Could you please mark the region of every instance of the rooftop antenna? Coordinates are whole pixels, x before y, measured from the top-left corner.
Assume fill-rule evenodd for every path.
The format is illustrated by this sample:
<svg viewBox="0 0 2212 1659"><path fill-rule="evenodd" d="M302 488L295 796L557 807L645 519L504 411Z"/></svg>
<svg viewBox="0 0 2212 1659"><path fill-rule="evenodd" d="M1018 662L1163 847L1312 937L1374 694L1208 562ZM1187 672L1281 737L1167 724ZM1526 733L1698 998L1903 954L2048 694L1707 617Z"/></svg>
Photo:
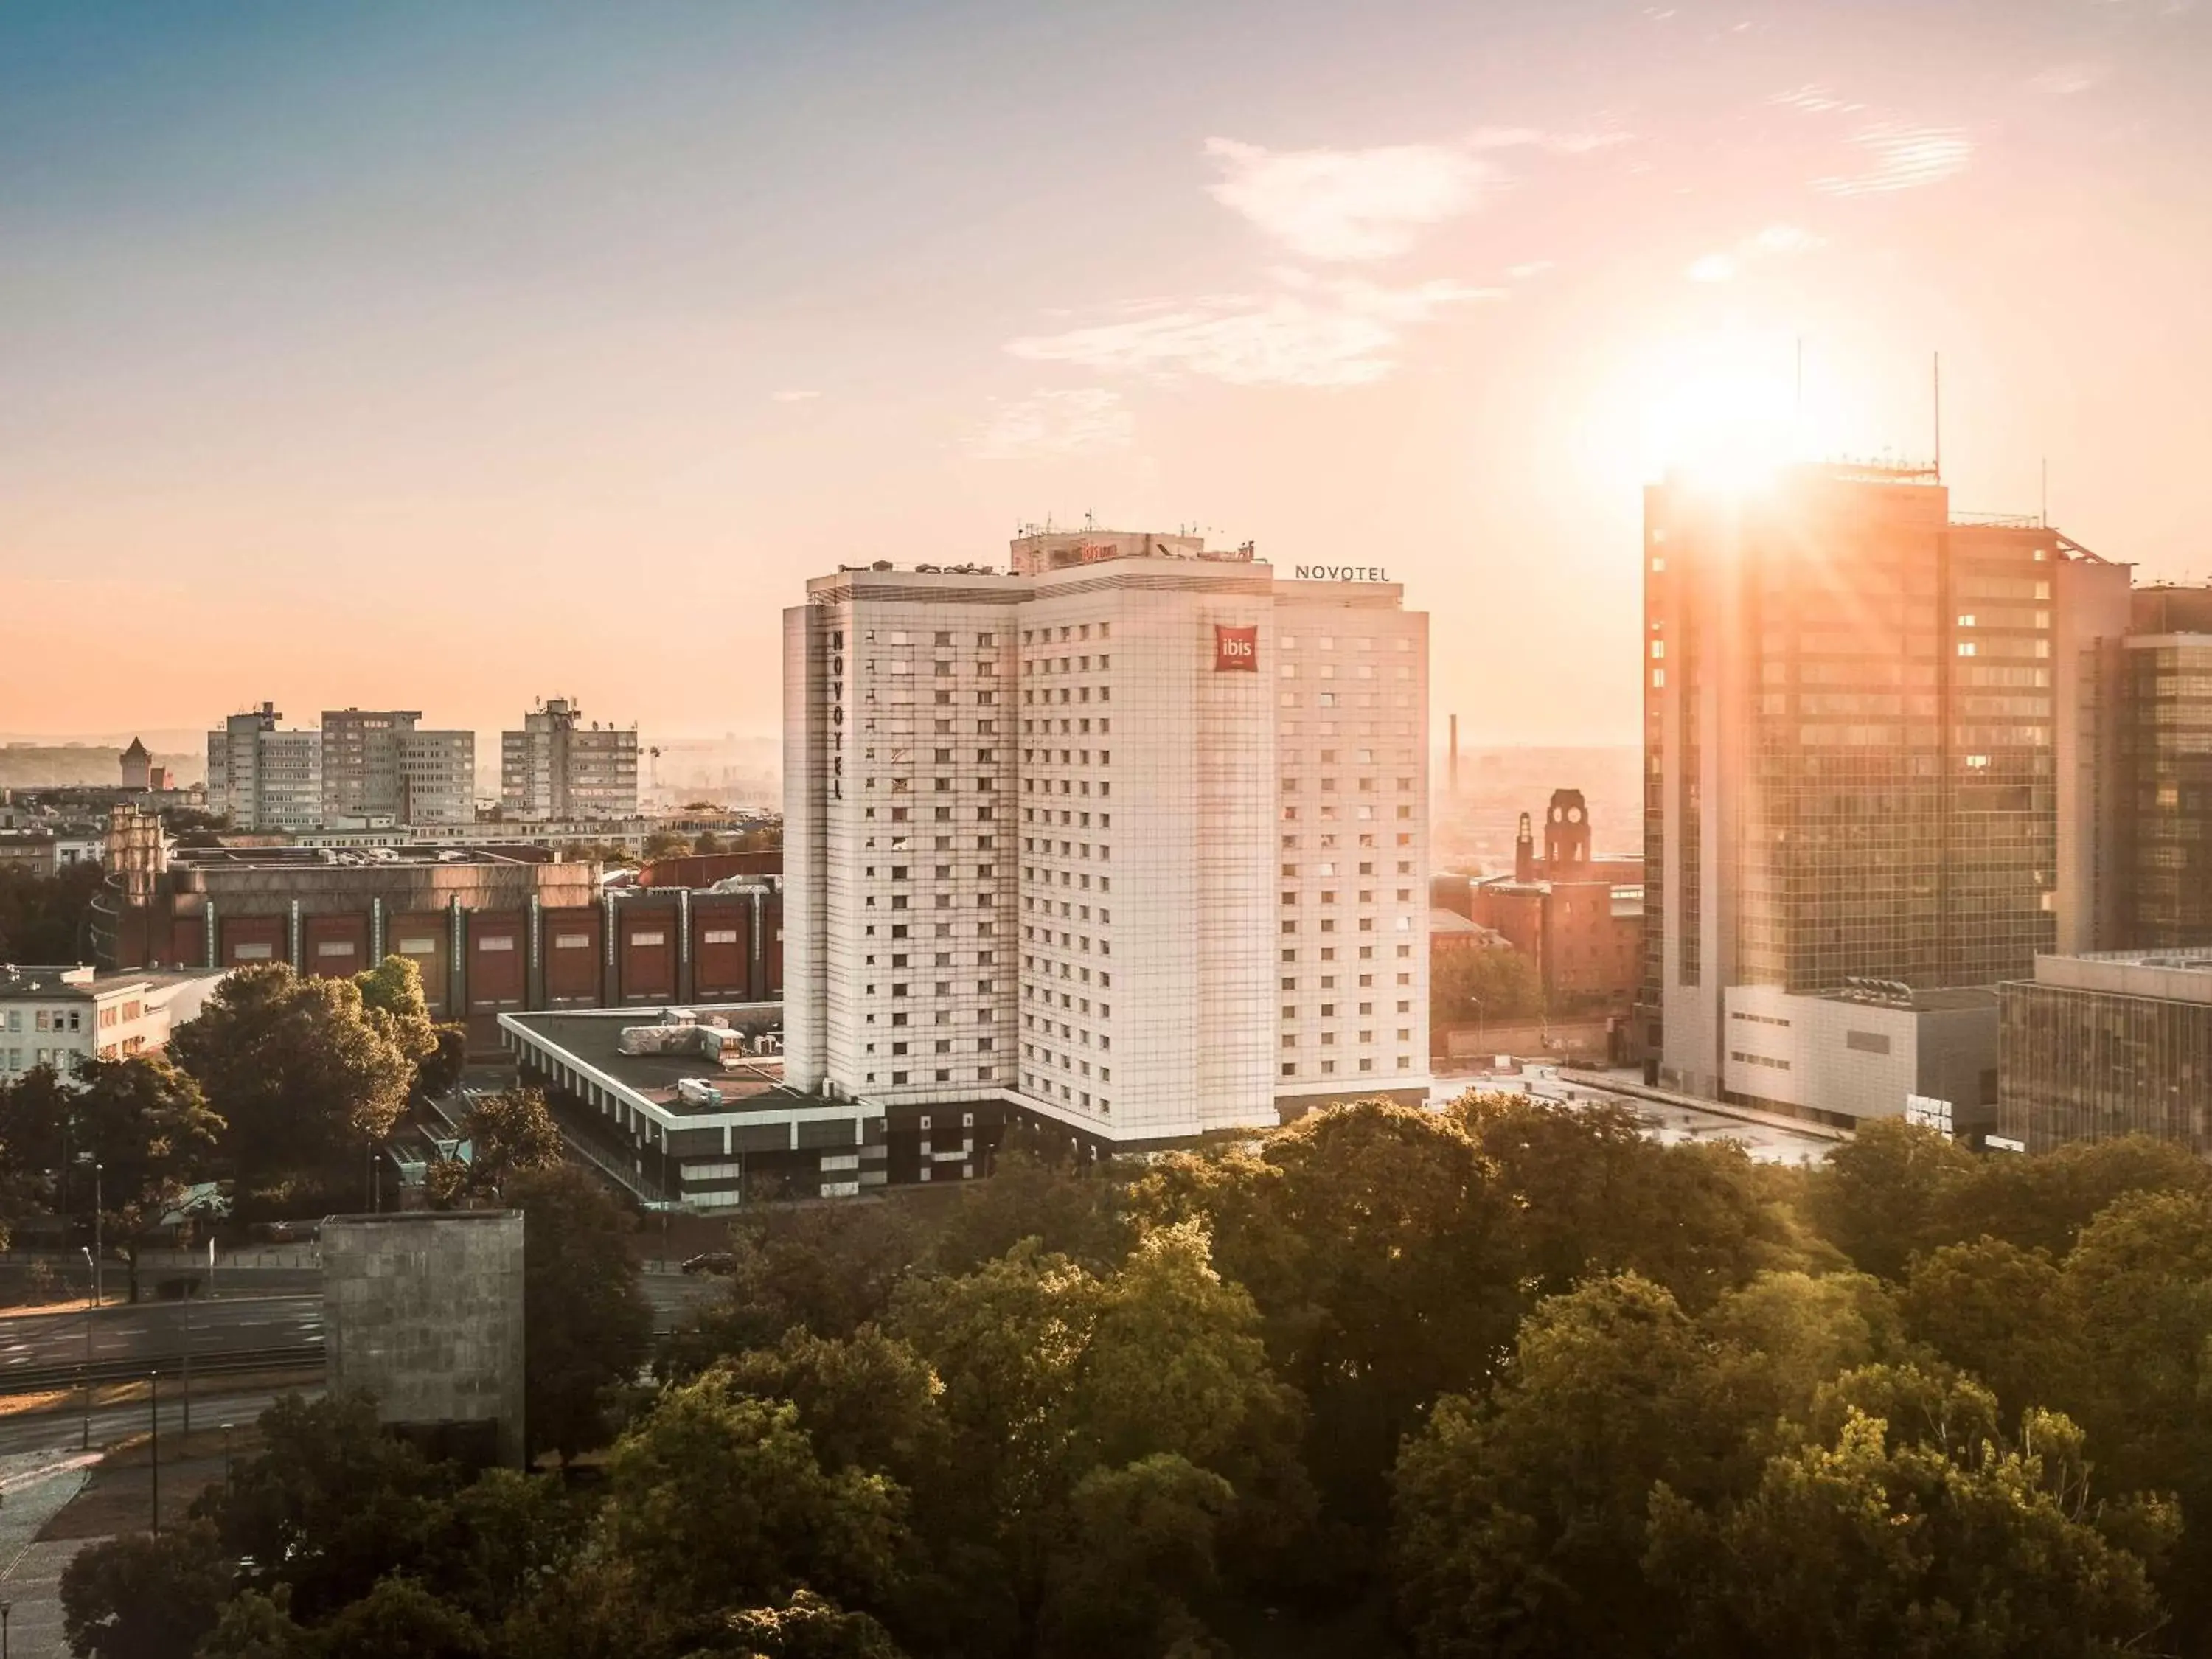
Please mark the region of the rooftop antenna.
<svg viewBox="0 0 2212 1659"><path fill-rule="evenodd" d="M1934 471L1937 483L1942 481L1942 418L1940 351L1932 354L1933 418L1934 423Z"/></svg>
<svg viewBox="0 0 2212 1659"><path fill-rule="evenodd" d="M2048 460L2046 456L2041 459L2040 526L2047 529L2049 526L2048 504Z"/></svg>

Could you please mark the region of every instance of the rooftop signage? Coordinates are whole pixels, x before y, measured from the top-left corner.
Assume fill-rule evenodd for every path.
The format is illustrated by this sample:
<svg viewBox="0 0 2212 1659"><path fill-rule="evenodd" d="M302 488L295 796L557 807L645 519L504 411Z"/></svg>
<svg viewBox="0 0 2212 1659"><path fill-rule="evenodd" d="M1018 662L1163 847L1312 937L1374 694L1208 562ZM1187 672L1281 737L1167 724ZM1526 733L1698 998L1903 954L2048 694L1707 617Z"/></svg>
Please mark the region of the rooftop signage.
<svg viewBox="0 0 2212 1659"><path fill-rule="evenodd" d="M1296 580L1355 582L1388 582L1390 579L1385 568L1378 566L1333 565L1297 565L1293 568Z"/></svg>

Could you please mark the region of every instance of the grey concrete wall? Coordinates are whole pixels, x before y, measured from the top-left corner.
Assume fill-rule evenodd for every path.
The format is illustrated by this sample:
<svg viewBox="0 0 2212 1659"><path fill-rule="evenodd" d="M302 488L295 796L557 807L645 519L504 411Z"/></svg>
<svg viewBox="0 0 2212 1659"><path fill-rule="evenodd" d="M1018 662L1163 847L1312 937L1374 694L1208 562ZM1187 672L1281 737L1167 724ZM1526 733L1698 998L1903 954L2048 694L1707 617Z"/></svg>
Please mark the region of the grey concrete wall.
<svg viewBox="0 0 2212 1659"><path fill-rule="evenodd" d="M496 1421L500 1462L519 1468L524 1455L524 1218L519 1212L471 1212L331 1218L322 1229L328 1376L331 1389L368 1389L378 1395L380 1419L398 1425Z"/></svg>

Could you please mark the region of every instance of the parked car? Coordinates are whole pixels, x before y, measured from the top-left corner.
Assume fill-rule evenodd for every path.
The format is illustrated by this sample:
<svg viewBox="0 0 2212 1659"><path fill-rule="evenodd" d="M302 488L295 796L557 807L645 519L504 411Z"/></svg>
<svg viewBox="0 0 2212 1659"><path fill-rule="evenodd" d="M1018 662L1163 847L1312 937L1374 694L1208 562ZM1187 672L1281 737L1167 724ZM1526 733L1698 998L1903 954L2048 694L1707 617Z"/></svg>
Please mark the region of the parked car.
<svg viewBox="0 0 2212 1659"><path fill-rule="evenodd" d="M727 1250L714 1250L702 1253L688 1258L681 1264L681 1271L687 1275L712 1274L728 1274L734 1268L734 1254Z"/></svg>

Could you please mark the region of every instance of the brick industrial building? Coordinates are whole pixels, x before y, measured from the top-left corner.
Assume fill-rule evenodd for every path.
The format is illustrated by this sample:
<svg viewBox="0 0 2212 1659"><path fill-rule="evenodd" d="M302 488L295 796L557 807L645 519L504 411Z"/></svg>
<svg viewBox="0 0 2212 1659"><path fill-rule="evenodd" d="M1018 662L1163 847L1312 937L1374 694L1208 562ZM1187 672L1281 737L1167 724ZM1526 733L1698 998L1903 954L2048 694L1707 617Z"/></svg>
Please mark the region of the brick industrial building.
<svg viewBox="0 0 2212 1659"><path fill-rule="evenodd" d="M1601 859L1592 856L1592 827L1584 798L1578 789L1555 790L1547 811L1540 856L1528 815L1521 817L1512 875L1473 879L1467 884L1465 915L1476 924L1493 929L1536 964L1548 1006L1556 1013L1570 1006L1626 1011L1633 1000L1642 975L1643 863L1640 858Z"/></svg>
<svg viewBox="0 0 2212 1659"><path fill-rule="evenodd" d="M781 994L781 897L774 877L703 890L665 887L602 890L597 864L560 861L542 847L461 849L410 846L356 854L298 848L169 849L145 815L124 808L111 821L107 884L95 903L94 944L104 969L231 967L258 962L286 961L303 974L345 977L393 953L416 962L434 1013L470 1022L472 1042L485 1048L497 1042L496 1015L520 1010L651 1006L697 1000L770 1000Z"/></svg>

